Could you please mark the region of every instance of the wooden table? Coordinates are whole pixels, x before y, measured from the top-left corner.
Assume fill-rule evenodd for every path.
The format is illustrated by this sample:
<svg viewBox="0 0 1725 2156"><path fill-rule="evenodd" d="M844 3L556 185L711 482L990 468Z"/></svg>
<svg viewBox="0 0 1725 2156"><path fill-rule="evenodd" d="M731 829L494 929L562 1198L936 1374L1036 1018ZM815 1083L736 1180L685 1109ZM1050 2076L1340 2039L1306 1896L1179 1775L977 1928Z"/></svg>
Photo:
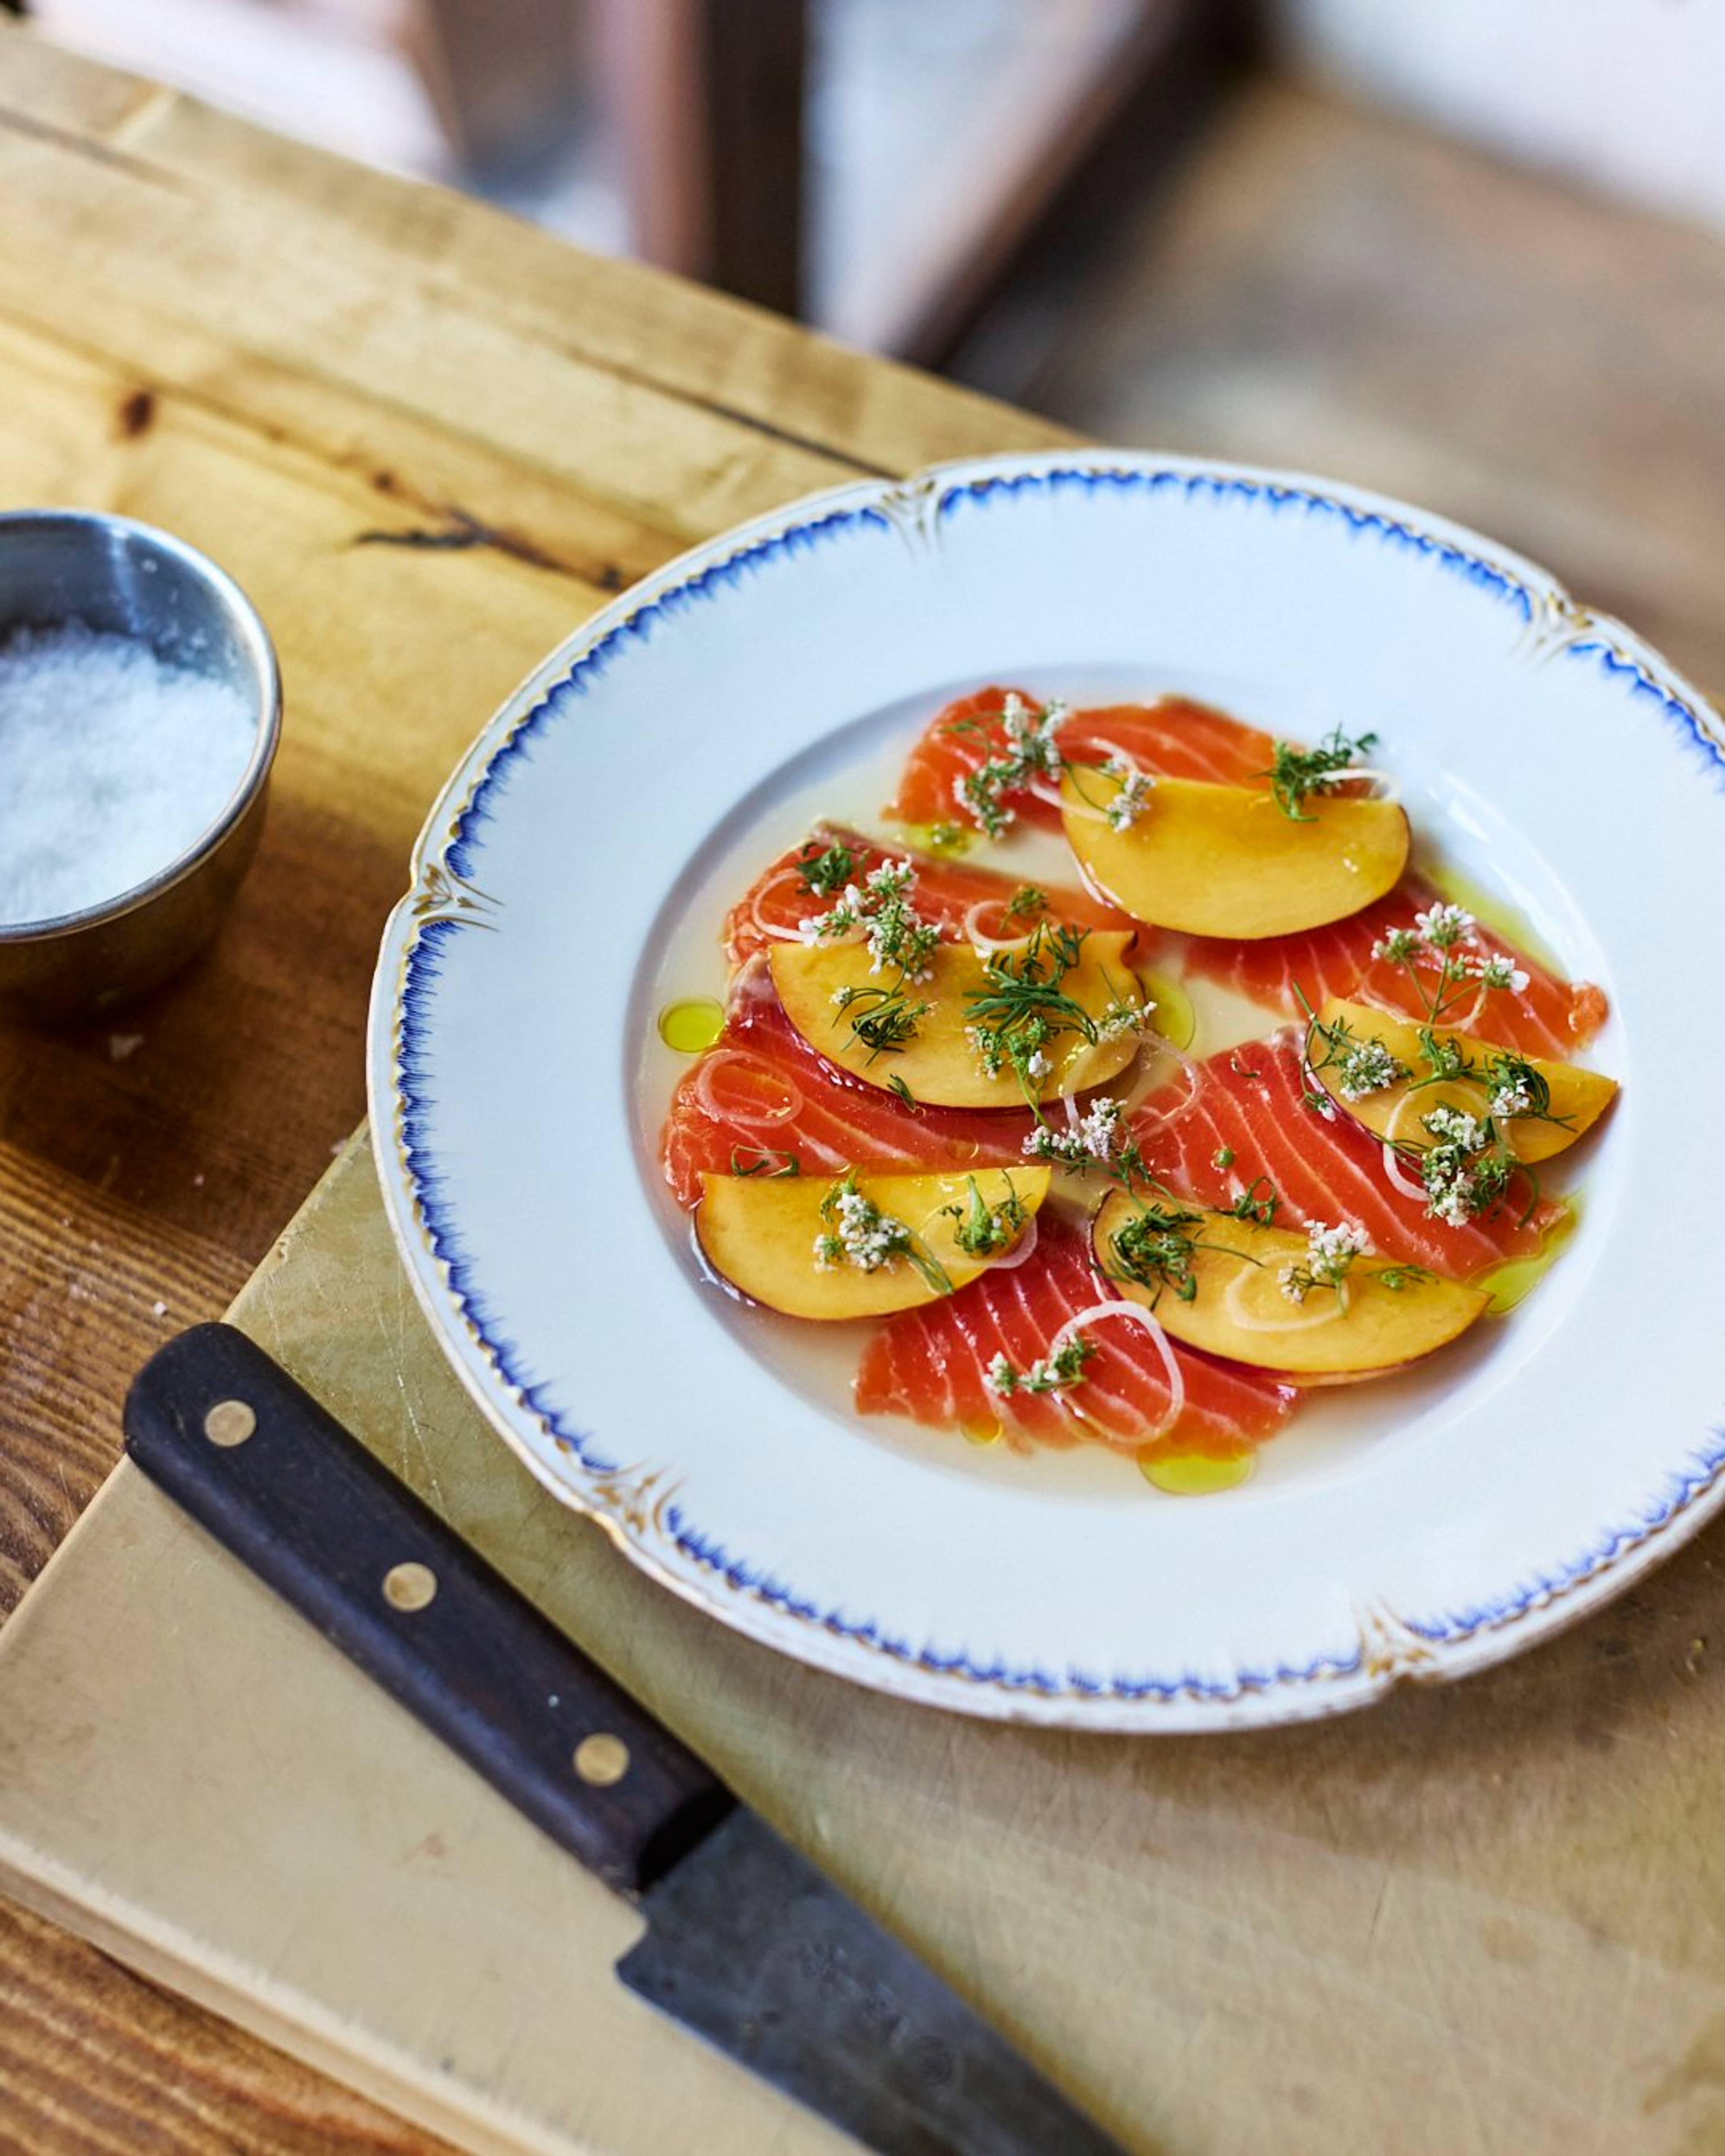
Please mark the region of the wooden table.
<svg viewBox="0 0 1725 2156"><path fill-rule="evenodd" d="M288 716L265 839L254 874L216 947L186 977L109 1027L54 1034L0 1030L0 1614L17 1602L117 1455L117 1408L130 1372L167 1332L222 1309L362 1111L362 1040L374 942L437 783L512 683L604 598L696 539L808 490L947 456L1058 440L1054 429L639 268L590 259L449 193L393 181L268 136L162 89L79 62L13 28L0 29L0 505L90 505L158 521L209 552L248 588L280 646ZM0 1912L0 2148L418 2149L425 2138L21 1913Z"/></svg>

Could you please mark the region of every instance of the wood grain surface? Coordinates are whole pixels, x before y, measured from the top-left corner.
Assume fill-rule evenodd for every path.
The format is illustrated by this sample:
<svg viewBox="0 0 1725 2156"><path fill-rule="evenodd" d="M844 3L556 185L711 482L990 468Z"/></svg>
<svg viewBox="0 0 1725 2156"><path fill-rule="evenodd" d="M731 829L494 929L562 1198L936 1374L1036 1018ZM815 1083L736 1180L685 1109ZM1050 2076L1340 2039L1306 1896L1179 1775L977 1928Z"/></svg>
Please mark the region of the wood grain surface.
<svg viewBox="0 0 1725 2156"><path fill-rule="evenodd" d="M661 275L588 257L454 195L387 178L268 136L156 85L116 75L6 26L0 45L0 504L96 506L165 525L208 551L247 588L277 640L287 718L261 855L223 936L189 974L100 1029L0 1033L0 1614L15 1604L117 1455L117 1406L131 1371L170 1330L223 1308L362 1111L362 1040L373 948L418 824L446 770L512 684L601 602L691 542L809 489L946 456L1060 439L1047 424L870 359ZM0 2149L418 2148L418 2138L22 1915L0 1917Z"/></svg>

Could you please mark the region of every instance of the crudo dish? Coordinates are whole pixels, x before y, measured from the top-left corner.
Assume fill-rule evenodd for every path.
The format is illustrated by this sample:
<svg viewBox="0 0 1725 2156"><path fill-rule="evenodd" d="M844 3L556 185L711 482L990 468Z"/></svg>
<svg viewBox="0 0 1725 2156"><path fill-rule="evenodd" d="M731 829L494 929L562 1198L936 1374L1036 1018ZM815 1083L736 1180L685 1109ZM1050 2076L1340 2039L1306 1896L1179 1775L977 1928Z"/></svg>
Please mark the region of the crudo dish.
<svg viewBox="0 0 1725 2156"><path fill-rule="evenodd" d="M1153 1486L1179 1495L1237 1486L1310 1389L1399 1375L1522 1299L1575 1219L1575 1200L1547 1194L1547 1166L1589 1135L1614 1099L1614 1081L1573 1061L1607 1017L1600 990L1559 978L1527 946L1441 892L1442 867L1409 874L1410 824L1388 780L1363 766L1372 734L1300 747L1179 696L1089 710L991 686L947 704L911 747L879 837L828 821L763 868L714 931L732 970L723 1003L674 999L657 1019L671 1046L701 1051L673 1092L661 1139L665 1176L718 1279L785 1318L849 1327L854 1406L1024 1449L1094 1440L1129 1454ZM1233 1014L1199 984L1230 990Z"/></svg>
<svg viewBox="0 0 1725 2156"><path fill-rule="evenodd" d="M1659 654L1507 549L1429 514L1327 481L1100 450L982 460L793 503L672 562L592 619L508 699L448 782L383 941L370 1034L372 1124L385 1198L411 1281L454 1367L516 1457L658 1581L759 1642L911 1701L1075 1728L1191 1731L1343 1712L1402 1680L1461 1676L1585 1614L1712 1516L1725 1468L1725 1382L1716 1346L1725 1156L1694 1134L1697 1075L1725 1063L1725 1004L1703 988L1694 939L1725 913L1725 730Z"/></svg>

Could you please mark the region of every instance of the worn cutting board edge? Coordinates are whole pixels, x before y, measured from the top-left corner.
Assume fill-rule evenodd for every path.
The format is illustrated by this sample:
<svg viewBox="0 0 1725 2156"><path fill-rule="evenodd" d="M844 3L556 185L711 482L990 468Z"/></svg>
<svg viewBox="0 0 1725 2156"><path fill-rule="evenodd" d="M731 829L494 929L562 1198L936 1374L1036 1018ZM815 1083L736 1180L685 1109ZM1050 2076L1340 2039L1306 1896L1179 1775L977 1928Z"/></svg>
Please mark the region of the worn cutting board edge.
<svg viewBox="0 0 1725 2156"><path fill-rule="evenodd" d="M904 1706L785 1663L712 1625L633 1572L594 1527L565 1513L484 1432L412 1305L362 1146L331 1169L234 1312L736 1782L952 1976L1137 2149L1551 2150L1600 2146L1671 2156L1725 2144L1725 1846L1712 1826L1725 1772L1725 1693L1705 1644L1722 1597L1711 1532L1612 1610L1535 1653L1460 1686L1410 1691L1346 1722L1246 1737L1141 1742L988 1727ZM122 1467L0 1640L0 1866L22 1899L467 2148L601 2156L835 2149L844 2143L621 1994L608 1971L634 1920ZM349 1777L327 1755L343 1722L362 1732L366 1771ZM257 1655L270 1659L267 1717L251 1704ZM175 1789L167 1827L136 1793Z"/></svg>
<svg viewBox="0 0 1725 2156"><path fill-rule="evenodd" d="M214 1952L208 1943L152 1915L146 1904L106 1889L100 1881L55 1860L50 1851L9 1831L0 1815L0 1893L74 1933L138 1974L190 1999L478 2156L518 2156L526 2148L570 2156L571 2143L541 2136L527 2122L490 2116L482 2092L469 2092L455 2104L425 2077L411 2056L393 2057L356 2039L353 2030L302 1993L272 1987L266 1974ZM55 1595L60 1573L102 1562L117 1516L137 1507L157 1513L170 1532L191 1544L203 1538L124 1456L49 1559L0 1635L6 1655L30 1655L29 1629ZM362 1124L308 1196L300 1217L314 1210L324 1189L368 1156L367 1127ZM225 1314L244 1325L250 1285ZM277 1250L291 1246L290 1225Z"/></svg>
<svg viewBox="0 0 1725 2156"><path fill-rule="evenodd" d="M146 1908L114 1898L111 1906L95 1884L46 1861L39 1850L21 1848L0 1832L0 1892L23 1907L74 1933L137 1974L230 2020L262 2040L477 2156L520 2156L524 2149L543 2149L553 2156L569 2156L570 2143L543 2138L522 2124L485 2120L480 2092L470 2092L458 2107L439 2100L411 2060L395 2061L373 2051L300 1994L273 1998L259 1974L223 1964L203 1943L151 1920ZM122 1461L114 1476L136 1477L137 1471Z"/></svg>

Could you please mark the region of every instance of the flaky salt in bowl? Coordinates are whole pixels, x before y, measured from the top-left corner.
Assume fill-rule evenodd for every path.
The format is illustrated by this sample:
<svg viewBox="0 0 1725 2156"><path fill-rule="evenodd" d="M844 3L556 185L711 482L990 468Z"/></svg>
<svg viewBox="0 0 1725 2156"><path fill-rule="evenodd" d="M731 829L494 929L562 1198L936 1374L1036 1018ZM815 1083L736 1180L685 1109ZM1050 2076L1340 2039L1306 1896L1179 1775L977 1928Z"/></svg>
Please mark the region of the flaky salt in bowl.
<svg viewBox="0 0 1725 2156"><path fill-rule="evenodd" d="M256 612L230 579L184 542L131 521L86 512L26 511L0 516L0 1014L55 1019L99 1014L146 992L187 961L213 933L255 850L280 726L280 695L275 653Z"/></svg>

